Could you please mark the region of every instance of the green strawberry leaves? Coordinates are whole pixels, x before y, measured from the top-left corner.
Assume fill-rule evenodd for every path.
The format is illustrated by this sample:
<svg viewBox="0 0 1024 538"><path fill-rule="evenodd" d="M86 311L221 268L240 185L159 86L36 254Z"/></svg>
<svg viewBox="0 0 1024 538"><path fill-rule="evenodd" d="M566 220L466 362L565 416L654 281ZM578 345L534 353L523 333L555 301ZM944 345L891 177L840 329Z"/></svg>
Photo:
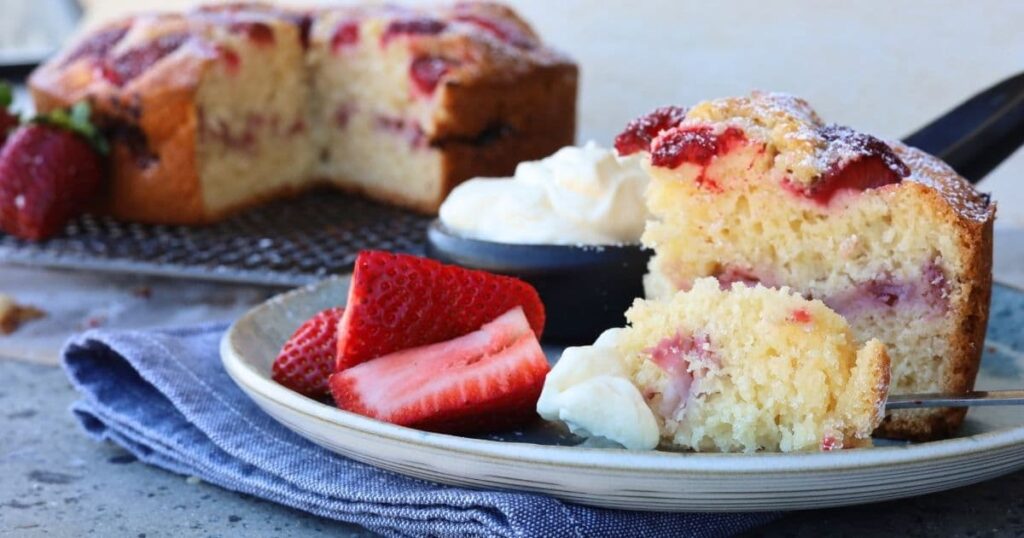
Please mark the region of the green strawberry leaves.
<svg viewBox="0 0 1024 538"><path fill-rule="evenodd" d="M0 109L5 109L9 107L13 102L13 90L10 84L2 81L0 81Z"/></svg>
<svg viewBox="0 0 1024 538"><path fill-rule="evenodd" d="M101 155L106 155L110 152L109 143L97 127L90 121L91 113L91 108L88 102L82 101L75 104L70 110L64 109L56 109L47 114L37 116L31 120L32 122L61 128L77 134L85 138Z"/></svg>

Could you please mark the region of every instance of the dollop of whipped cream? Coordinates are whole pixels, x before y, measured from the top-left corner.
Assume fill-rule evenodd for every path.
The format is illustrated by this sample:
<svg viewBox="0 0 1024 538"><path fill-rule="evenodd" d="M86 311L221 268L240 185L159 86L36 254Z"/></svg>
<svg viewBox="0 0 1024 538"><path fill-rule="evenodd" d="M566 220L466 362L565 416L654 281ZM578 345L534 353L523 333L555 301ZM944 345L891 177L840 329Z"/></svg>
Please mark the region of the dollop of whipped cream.
<svg viewBox="0 0 1024 538"><path fill-rule="evenodd" d="M616 442L629 449L654 449L659 443L659 429L653 413L644 400L639 390L629 378L629 373L617 349L622 329L608 329L590 346L570 347L565 350L557 363L548 374L537 405L537 412L546 420L564 422L573 433L585 437L601 437Z"/></svg>
<svg viewBox="0 0 1024 538"><path fill-rule="evenodd" d="M527 244L569 244L602 245L639 243L648 214L644 201L644 193L648 180L637 156L623 157L592 142L581 147L569 145L543 160L519 163L513 177L497 179L479 178L468 181L455 188L440 208L440 220L450 230L465 237L504 243Z"/></svg>

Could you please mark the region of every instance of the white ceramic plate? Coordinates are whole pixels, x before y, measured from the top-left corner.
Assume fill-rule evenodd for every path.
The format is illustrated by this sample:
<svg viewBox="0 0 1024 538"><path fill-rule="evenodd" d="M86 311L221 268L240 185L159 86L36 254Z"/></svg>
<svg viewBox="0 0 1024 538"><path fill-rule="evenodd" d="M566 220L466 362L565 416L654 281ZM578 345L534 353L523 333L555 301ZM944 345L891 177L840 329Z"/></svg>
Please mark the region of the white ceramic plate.
<svg viewBox="0 0 1024 538"><path fill-rule="evenodd" d="M881 501L933 492L989 479L1024 467L1024 415L1019 408L975 408L969 413L961 438L918 444L899 444L827 453L779 454L694 454L577 446L581 441L553 425L538 424L534 429L483 438L474 438L428 433L373 420L309 399L282 387L270 379L271 364L278 350L295 328L315 312L345 302L348 280L337 278L278 296L248 312L231 327L222 341L221 352L226 371L260 407L293 431L334 452L403 474L455 485L541 492L574 502L610 508L676 511L740 511L804 509ZM987 347L979 389L1024 387L1024 354L992 341ZM1003 287L1007 294L1021 294Z"/></svg>

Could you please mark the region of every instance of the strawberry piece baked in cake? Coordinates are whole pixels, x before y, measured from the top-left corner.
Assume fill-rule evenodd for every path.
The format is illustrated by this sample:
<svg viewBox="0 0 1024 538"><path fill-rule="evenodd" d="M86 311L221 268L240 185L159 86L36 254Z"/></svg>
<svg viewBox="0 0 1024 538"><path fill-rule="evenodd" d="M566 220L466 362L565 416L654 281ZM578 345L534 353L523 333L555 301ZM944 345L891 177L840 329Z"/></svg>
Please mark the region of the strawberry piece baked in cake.
<svg viewBox="0 0 1024 538"><path fill-rule="evenodd" d="M991 286L993 204L941 161L916 149L822 122L805 101L787 95L756 93L750 96L707 101L688 109L667 106L631 123L615 142L621 154L643 153L652 182L646 197L652 216L642 240L655 251L645 285L649 297L668 297L676 290L688 290L699 277L714 276L726 287L733 282L788 286L809 298L819 299L847 319L860 342L876 337L885 343L892 358L892 393L963 392L972 389L983 345ZM964 409L897 411L886 417L878 432L883 435L922 440L950 435L962 422Z"/></svg>
<svg viewBox="0 0 1024 538"><path fill-rule="evenodd" d="M638 300L626 315L630 326L605 332L593 346L567 349L549 375L538 404L538 412L547 419L564 421L580 435L598 435L635 449L663 447L729 452L830 450L870 445L870 434L881 421L889 380L889 359L883 344L874 338L859 347L846 321L819 301L808 301L790 290L735 284L725 291L713 277L695 280L690 289L663 300Z"/></svg>
<svg viewBox="0 0 1024 538"><path fill-rule="evenodd" d="M45 111L88 99L93 105L96 120L112 138L111 179L99 209L121 219L153 223L197 224L215 221L241 208L319 184L329 184L423 212L434 212L453 185L476 175L508 175L519 161L540 158L574 141L577 68L571 61L543 46L531 29L510 10L493 4L469 4L426 10L374 7L331 8L323 11L295 12L258 4L226 4L186 12L135 16L97 29L35 71L28 82L38 110Z"/></svg>

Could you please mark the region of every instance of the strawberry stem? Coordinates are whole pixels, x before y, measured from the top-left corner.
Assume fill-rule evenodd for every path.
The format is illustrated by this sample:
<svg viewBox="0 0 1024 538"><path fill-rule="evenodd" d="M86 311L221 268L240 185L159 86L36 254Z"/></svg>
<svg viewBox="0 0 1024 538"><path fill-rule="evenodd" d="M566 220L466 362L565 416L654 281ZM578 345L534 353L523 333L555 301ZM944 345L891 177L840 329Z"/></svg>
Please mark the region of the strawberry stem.
<svg viewBox="0 0 1024 538"><path fill-rule="evenodd" d="M12 105L13 101L13 91L11 85L8 83L0 81L0 109L6 109Z"/></svg>
<svg viewBox="0 0 1024 538"><path fill-rule="evenodd" d="M85 138L96 151L104 155L109 153L109 145L106 139L96 126L90 121L91 113L91 108L88 102L81 101L73 105L70 111L63 109L56 109L46 114L34 117L31 122L53 126L73 132Z"/></svg>

